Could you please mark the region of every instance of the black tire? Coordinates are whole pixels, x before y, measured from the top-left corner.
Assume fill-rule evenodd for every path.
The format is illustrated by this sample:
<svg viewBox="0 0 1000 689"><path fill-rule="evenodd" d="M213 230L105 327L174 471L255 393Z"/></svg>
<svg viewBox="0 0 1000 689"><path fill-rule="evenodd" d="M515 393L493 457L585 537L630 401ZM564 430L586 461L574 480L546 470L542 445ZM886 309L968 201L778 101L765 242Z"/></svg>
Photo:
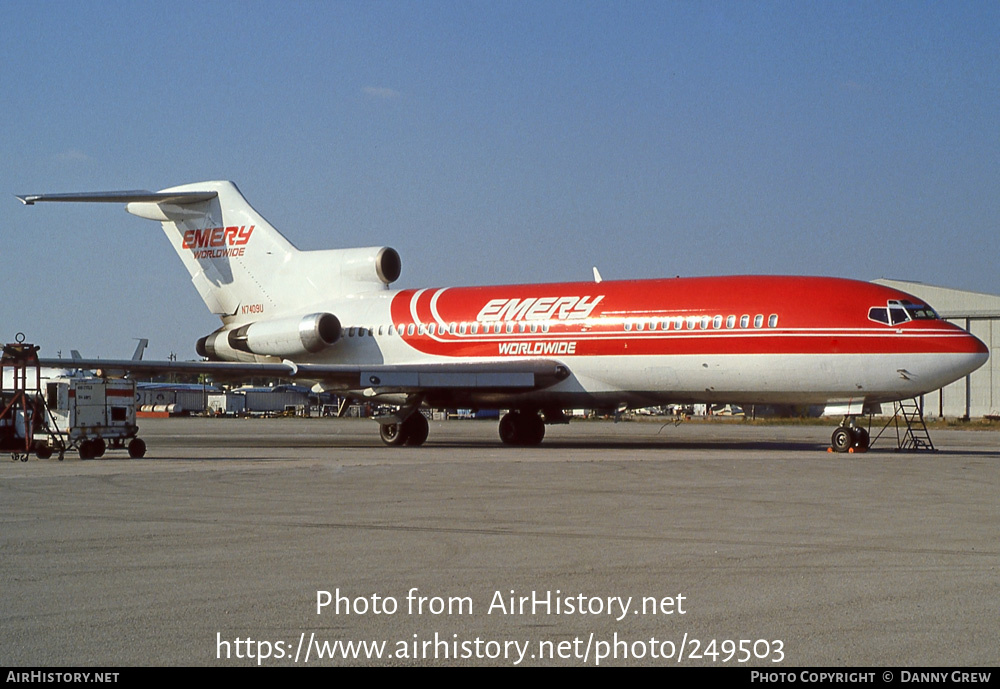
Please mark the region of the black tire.
<svg viewBox="0 0 1000 689"><path fill-rule="evenodd" d="M36 447L36 456L40 459L50 459L53 453L52 447L45 443L39 443Z"/></svg>
<svg viewBox="0 0 1000 689"><path fill-rule="evenodd" d="M391 446L400 446L406 443L407 437L404 424L380 424L379 429L380 437L384 444Z"/></svg>
<svg viewBox="0 0 1000 689"><path fill-rule="evenodd" d="M501 419L499 427L499 434L503 444L519 446L532 446L540 444L545 434L544 420L536 413L515 411L507 414Z"/></svg>
<svg viewBox="0 0 1000 689"><path fill-rule="evenodd" d="M146 452L146 444L142 439L134 438L128 443L128 451L130 458L143 458Z"/></svg>
<svg viewBox="0 0 1000 689"><path fill-rule="evenodd" d="M79 456L82 461L95 458L93 442L89 440L83 440L78 447Z"/></svg>
<svg viewBox="0 0 1000 689"><path fill-rule="evenodd" d="M834 451L840 453L848 452L854 444L854 439L851 432L847 427L841 426L834 431L831 438L831 446Z"/></svg>
<svg viewBox="0 0 1000 689"><path fill-rule="evenodd" d="M540 444L544 438L545 430L544 422L538 414L532 413L521 414L521 444L525 446L536 446Z"/></svg>
<svg viewBox="0 0 1000 689"><path fill-rule="evenodd" d="M511 412L504 415L500 421L498 430L501 441L506 445L520 445L520 434L521 425L519 421L519 412Z"/></svg>
<svg viewBox="0 0 1000 689"><path fill-rule="evenodd" d="M866 429L858 427L852 428L852 432L854 443L854 448L859 451L863 452L867 451L870 445L870 437L869 433Z"/></svg>
<svg viewBox="0 0 1000 689"><path fill-rule="evenodd" d="M426 418L419 412L415 412L403 422L405 438L405 444L408 446L420 446L426 441L429 431L429 425Z"/></svg>
<svg viewBox="0 0 1000 689"><path fill-rule="evenodd" d="M93 441L94 453L94 458L99 458L103 457L106 451L107 447L106 442L102 438L98 438Z"/></svg>

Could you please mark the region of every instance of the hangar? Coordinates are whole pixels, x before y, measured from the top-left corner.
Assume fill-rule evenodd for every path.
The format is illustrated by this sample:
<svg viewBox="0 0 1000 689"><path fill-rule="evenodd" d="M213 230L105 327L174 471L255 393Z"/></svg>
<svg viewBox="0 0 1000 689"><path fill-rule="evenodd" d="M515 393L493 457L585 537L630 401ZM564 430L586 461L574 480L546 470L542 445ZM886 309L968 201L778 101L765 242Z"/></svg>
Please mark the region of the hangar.
<svg viewBox="0 0 1000 689"><path fill-rule="evenodd" d="M929 285L918 282L883 279L877 279L875 283L902 290L919 297L935 309L941 318L961 326L982 340L990 350L990 359L985 365L964 378L924 397L924 417L950 417L969 418L988 417L1000 418L1000 296Z"/></svg>

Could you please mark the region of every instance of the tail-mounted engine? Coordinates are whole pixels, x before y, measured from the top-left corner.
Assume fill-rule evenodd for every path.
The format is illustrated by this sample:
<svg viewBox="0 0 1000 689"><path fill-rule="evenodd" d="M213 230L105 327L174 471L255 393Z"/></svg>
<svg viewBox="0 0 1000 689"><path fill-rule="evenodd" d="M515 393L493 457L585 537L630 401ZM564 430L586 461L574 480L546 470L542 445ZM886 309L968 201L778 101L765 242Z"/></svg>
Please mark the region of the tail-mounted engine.
<svg viewBox="0 0 1000 689"><path fill-rule="evenodd" d="M316 253L329 270L330 266L340 266L340 278L348 283L359 282L375 282L387 285L397 280L401 272L401 260L397 251L389 247L369 247L365 248L330 250Z"/></svg>
<svg viewBox="0 0 1000 689"><path fill-rule="evenodd" d="M196 350L199 355L214 360L237 360L246 359L245 354L272 356L286 358L317 353L332 345L341 337L341 325L339 319L331 313L316 313L301 317L293 317L252 323L230 330L221 330L197 341Z"/></svg>

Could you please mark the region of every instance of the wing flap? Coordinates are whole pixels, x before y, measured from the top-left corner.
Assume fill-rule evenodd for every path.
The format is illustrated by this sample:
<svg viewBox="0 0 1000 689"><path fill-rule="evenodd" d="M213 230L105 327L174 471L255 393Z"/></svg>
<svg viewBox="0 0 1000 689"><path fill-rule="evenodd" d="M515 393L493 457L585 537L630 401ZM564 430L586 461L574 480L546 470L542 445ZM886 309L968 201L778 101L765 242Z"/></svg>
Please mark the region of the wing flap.
<svg viewBox="0 0 1000 689"><path fill-rule="evenodd" d="M273 363L194 361L146 361L126 359L42 359L39 364L45 367L95 370L105 375L156 375L170 372L211 376L217 379L232 380L254 376L264 376L322 383L329 389L340 389L346 392L371 390L377 393L415 393L448 390L503 391L528 391L546 388L568 377L570 371L560 362L549 360L522 360L497 362L394 365L297 364L289 361Z"/></svg>
<svg viewBox="0 0 1000 689"><path fill-rule="evenodd" d="M535 373L527 371L482 372L405 370L381 372L374 370L361 371L361 381L369 383L369 387L379 392L389 391L396 392L417 392L432 389L534 389L538 387Z"/></svg>

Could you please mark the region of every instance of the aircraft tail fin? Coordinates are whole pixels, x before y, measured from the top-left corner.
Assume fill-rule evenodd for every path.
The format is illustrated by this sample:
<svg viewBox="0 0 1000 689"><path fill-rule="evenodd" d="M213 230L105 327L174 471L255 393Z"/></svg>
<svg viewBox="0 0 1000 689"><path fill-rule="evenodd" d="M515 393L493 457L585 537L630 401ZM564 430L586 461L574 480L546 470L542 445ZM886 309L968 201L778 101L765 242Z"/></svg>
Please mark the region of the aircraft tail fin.
<svg viewBox="0 0 1000 689"><path fill-rule="evenodd" d="M148 338L138 338L138 343L132 357L132 361L141 361L145 350L148 345Z"/></svg>
<svg viewBox="0 0 1000 689"><path fill-rule="evenodd" d="M400 275L399 255L392 248L380 247L300 251L258 213L247 201L233 182L211 181L173 187L156 192L138 191L27 195L17 197L25 206L41 202L124 202L128 212L139 217L159 221L169 241L190 274L192 281L209 310L220 316L227 327L294 314L308 313L315 305L340 295L385 288Z"/></svg>

